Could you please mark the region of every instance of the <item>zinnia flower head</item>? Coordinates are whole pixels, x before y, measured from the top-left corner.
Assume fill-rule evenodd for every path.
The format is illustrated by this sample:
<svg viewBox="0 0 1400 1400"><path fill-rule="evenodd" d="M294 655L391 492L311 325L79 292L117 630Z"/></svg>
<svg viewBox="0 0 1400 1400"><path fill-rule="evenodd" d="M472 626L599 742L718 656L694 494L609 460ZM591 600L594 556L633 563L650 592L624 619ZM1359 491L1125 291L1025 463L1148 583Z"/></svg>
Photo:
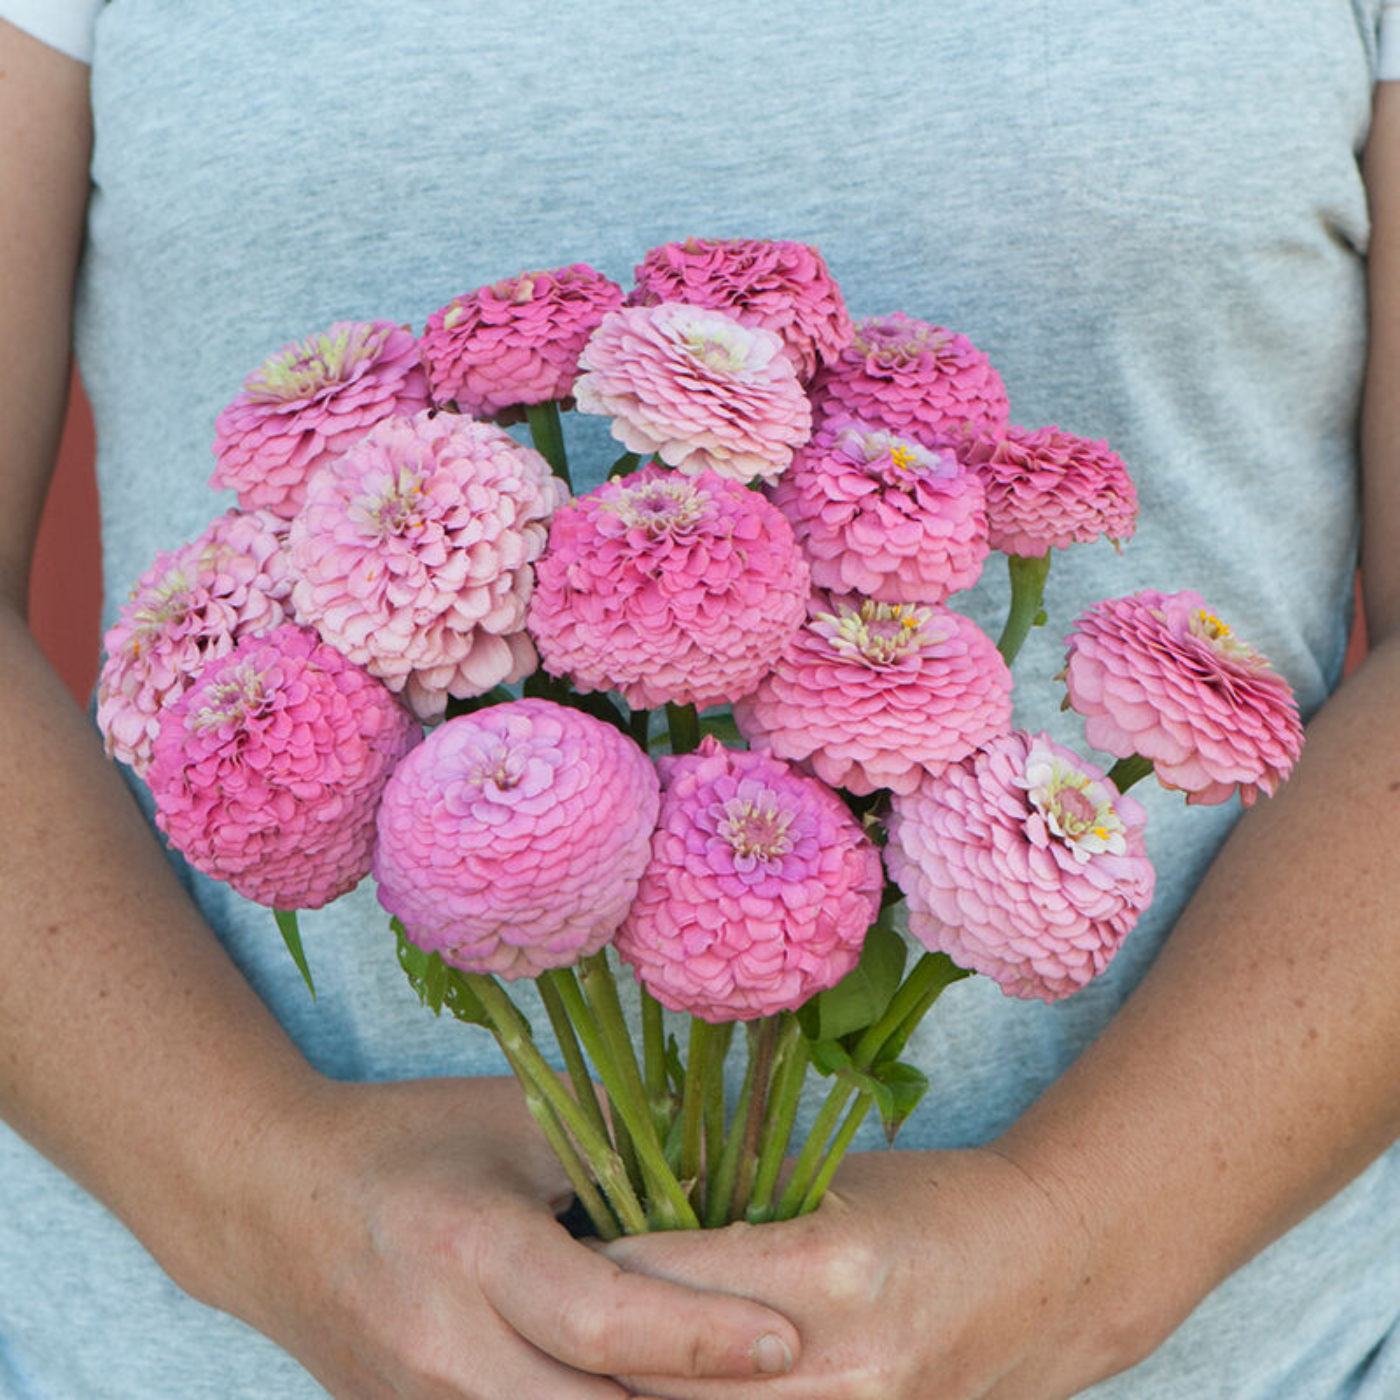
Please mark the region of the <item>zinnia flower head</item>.
<svg viewBox="0 0 1400 1400"><path fill-rule="evenodd" d="M586 346L580 362L585 371L574 384L575 398L580 411L612 417L612 434L632 452L654 455L689 475L710 469L738 481L774 480L790 463L793 450L807 440L811 425L811 407L777 336L761 328L746 327L727 314L674 302L609 312Z"/></svg>
<svg viewBox="0 0 1400 1400"><path fill-rule="evenodd" d="M996 431L1007 424L1009 409L1004 383L985 355L962 335L897 312L856 322L852 338L835 361L819 374L811 390L818 422L827 417L851 417L879 424L891 431L929 444L960 443L975 434Z"/></svg>
<svg viewBox="0 0 1400 1400"><path fill-rule="evenodd" d="M995 979L1009 996L1050 1001L1072 994L1104 971L1153 895L1154 872L1144 847L1145 813L1132 798L1119 793L1103 772L1044 735L1016 731L994 740L981 751L924 779L913 792L892 798L885 864L909 901L909 931L932 951L944 951L959 965Z"/></svg>
<svg viewBox="0 0 1400 1400"><path fill-rule="evenodd" d="M818 991L831 987L856 965L867 929L878 912L883 877L878 852L843 803L830 790L770 754L728 751L708 736L694 754L658 760L664 790L650 861L615 946L648 991L665 1006L715 1022L746 1020L797 1008Z"/></svg>
<svg viewBox="0 0 1400 1400"><path fill-rule="evenodd" d="M554 270L527 272L457 297L429 317L421 345L433 397L439 402L454 401L462 411L476 418L497 418L516 406L566 399L571 395L581 349L606 312L622 307L622 288L581 262Z"/></svg>
<svg viewBox="0 0 1400 1400"><path fill-rule="evenodd" d="M534 649L524 628L532 580L531 565L546 543L549 516L568 494L540 454L517 443L501 428L456 415L422 413L410 419L389 419L343 456L316 474L289 537L297 579L293 596L298 617L404 697L420 719L441 716L448 696L471 697L524 677L536 668Z"/></svg>
<svg viewBox="0 0 1400 1400"><path fill-rule="evenodd" d="M817 248L792 241L752 239L691 239L651 249L636 270L636 288L630 300L640 305L674 301L726 311L745 324L777 333L803 384L809 383L820 364L832 361L851 337L851 324L839 289Z"/></svg>
<svg viewBox="0 0 1400 1400"><path fill-rule="evenodd" d="M555 513L530 605L529 625L546 670L569 678L579 690L618 689L632 707L653 708L669 702L706 707L745 695L771 666L804 618L810 575L786 519L761 495L709 471L692 478L651 467L622 479L610 481Z"/></svg>
<svg viewBox="0 0 1400 1400"><path fill-rule="evenodd" d="M584 713L543 700L528 699L484 709L442 724L395 772L381 806L374 869L382 905L400 919L411 941L457 968L515 979L571 964L603 947L627 912L647 859L660 796L655 768L639 747L615 728Z"/></svg>
<svg viewBox="0 0 1400 1400"><path fill-rule="evenodd" d="M354 887L370 869L376 809L391 771L422 733L390 691L306 629L288 623L263 636L244 637L232 652L209 665L191 688L163 713L148 777L159 826L195 868L224 881L254 902L282 909L318 908Z"/></svg>
<svg viewBox="0 0 1400 1400"><path fill-rule="evenodd" d="M1011 675L994 644L974 623L944 607L835 598L828 611L815 599L812 616L753 694L735 704L737 726L751 745L803 764L825 782L860 795L880 790L911 792L926 771L960 759L1012 727Z"/></svg>
<svg viewBox="0 0 1400 1400"><path fill-rule="evenodd" d="M937 602L977 581L989 551L984 491L977 474L964 468L949 448L930 448L860 420L832 419L824 424L772 490L771 499L788 518L810 562L814 585L839 593L857 592L885 602Z"/></svg>
<svg viewBox="0 0 1400 1400"><path fill-rule="evenodd" d="M104 639L106 658L99 678L97 720L108 753L144 776L163 709L175 700L209 662L229 653L240 638L272 630L290 615L291 571L285 548L286 523L268 512L231 510L217 517L198 538L178 549L158 554L151 568L138 580Z"/></svg>
<svg viewBox="0 0 1400 1400"><path fill-rule="evenodd" d="M1043 557L1051 547L1060 548L1105 536L1117 544L1133 535L1138 507L1136 489L1122 460L1104 441L1089 441L1051 426L1031 432L1017 426L971 443L963 459L977 470L985 485L992 548L1023 557Z"/></svg>
<svg viewBox="0 0 1400 1400"><path fill-rule="evenodd" d="M375 424L392 414L410 415L427 406L427 385L420 361L418 342L412 333L390 321L336 322L326 331L282 347L246 378L242 392L217 416L214 449L217 463L209 484L236 490L243 509L265 508L286 519L295 516L304 498L307 482L319 466L343 453Z"/></svg>
<svg viewBox="0 0 1400 1400"><path fill-rule="evenodd" d="M1252 805L1261 791L1271 795L1291 770L1302 746L1302 727L1292 690L1261 653L1240 638L1192 591L1168 595L1146 590L1128 597L1102 601L1077 619L1070 637L1066 673L1069 705L1086 719L1086 738L1092 746L1121 758L1137 754L1151 760L1161 785L1187 793L1188 804L1222 804L1238 791L1243 805Z"/></svg>

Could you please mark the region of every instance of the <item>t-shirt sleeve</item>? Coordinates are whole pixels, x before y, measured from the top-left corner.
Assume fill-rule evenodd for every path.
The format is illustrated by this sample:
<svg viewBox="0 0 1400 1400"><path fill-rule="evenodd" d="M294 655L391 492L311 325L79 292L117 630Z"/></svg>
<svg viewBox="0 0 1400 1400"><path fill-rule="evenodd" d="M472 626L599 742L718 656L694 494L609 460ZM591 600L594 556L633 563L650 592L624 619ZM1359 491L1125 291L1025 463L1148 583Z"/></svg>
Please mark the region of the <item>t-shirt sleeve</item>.
<svg viewBox="0 0 1400 1400"><path fill-rule="evenodd" d="M45 43L85 63L91 61L94 21L103 0L0 0L0 17Z"/></svg>
<svg viewBox="0 0 1400 1400"><path fill-rule="evenodd" d="M1381 11L1376 77L1378 81L1400 80L1400 0L1384 0Z"/></svg>

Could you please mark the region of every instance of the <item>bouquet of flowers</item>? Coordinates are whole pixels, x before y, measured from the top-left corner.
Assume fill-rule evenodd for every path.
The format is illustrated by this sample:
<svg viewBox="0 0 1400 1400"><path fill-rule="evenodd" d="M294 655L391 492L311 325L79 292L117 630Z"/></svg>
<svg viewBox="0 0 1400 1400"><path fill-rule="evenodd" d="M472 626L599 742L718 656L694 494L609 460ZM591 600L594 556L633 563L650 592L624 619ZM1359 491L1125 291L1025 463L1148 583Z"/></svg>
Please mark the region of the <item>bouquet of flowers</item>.
<svg viewBox="0 0 1400 1400"><path fill-rule="evenodd" d="M1270 794L1296 761L1302 734L1290 688L1196 593L1145 591L1096 604L1072 624L1062 682L1104 764L1013 725L1011 665L1041 609L1052 551L1133 535L1138 501L1125 464L1108 445L1059 429L1013 427L1001 377L966 337L898 311L853 323L819 253L792 241L691 239L648 251L628 292L583 264L520 275L458 296L428 316L422 335L386 320L341 322L271 354L217 419L213 481L239 498L196 539L154 560L107 636L98 712L109 752L146 778L162 831L191 864L271 909L314 995L296 920L374 875L407 975L423 1003L494 1033L598 1235L788 1218L814 1208L872 1107L893 1140L928 1085L900 1053L943 988L976 972L1018 998L1062 999L1101 974L1153 895L1143 810L1127 790L1148 773L1195 804ZM622 451L601 487L572 495L560 409L606 417ZM1013 595L996 643L948 601L977 582L993 550L1008 558ZM544 1056L508 984L535 980L567 1076ZM792 1140L808 1073L832 1082L805 1142ZM637 1034L621 1010L619 963L641 984ZM741 1088L730 1094L723 1069L738 1040L747 1054Z"/></svg>

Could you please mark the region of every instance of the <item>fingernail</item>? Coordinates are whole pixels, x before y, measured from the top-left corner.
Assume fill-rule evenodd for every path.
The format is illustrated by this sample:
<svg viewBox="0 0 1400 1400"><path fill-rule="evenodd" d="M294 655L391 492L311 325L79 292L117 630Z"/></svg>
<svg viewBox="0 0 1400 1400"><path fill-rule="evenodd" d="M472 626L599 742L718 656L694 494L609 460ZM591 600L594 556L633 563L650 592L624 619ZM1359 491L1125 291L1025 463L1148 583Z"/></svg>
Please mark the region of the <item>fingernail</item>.
<svg viewBox="0 0 1400 1400"><path fill-rule="evenodd" d="M789 1372L793 1364L792 1354L786 1342L777 1334L765 1333L757 1339L751 1349L751 1355L757 1373L763 1375L781 1375Z"/></svg>

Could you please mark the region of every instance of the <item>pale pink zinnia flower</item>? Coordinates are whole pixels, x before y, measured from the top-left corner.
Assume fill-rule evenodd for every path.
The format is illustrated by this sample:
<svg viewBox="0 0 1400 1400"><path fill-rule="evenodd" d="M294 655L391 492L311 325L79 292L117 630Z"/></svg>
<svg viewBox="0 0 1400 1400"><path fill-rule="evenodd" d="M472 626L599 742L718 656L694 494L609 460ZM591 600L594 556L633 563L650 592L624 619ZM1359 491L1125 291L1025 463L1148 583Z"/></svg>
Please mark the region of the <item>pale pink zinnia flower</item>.
<svg viewBox="0 0 1400 1400"><path fill-rule="evenodd" d="M350 890L369 872L377 806L390 772L422 735L419 727L385 687L304 628L286 624L263 636L245 637L231 653L208 666L195 684L164 712L147 780L156 801L156 822L194 867L225 882L254 902L281 909L316 909Z"/></svg>
<svg viewBox="0 0 1400 1400"><path fill-rule="evenodd" d="M852 339L836 361L819 374L811 390L817 421L831 416L853 417L879 424L892 431L931 444L963 441L971 435L1001 429L1008 420L1008 400L1002 380L985 355L962 335L897 312L856 322Z"/></svg>
<svg viewBox="0 0 1400 1400"><path fill-rule="evenodd" d="M420 719L441 716L449 695L463 698L482 694L498 684L518 681L536 668L534 649L524 629L534 561L546 542L549 516L568 494L540 454L517 443L501 428L452 414L388 420L312 480L305 505L291 527L290 548L298 578L293 595L298 619L313 624L324 638L400 692Z"/></svg>
<svg viewBox="0 0 1400 1400"><path fill-rule="evenodd" d="M217 464L209 484L236 490L243 509L265 508L288 520L298 512L310 477L320 465L340 455L378 422L391 415L410 415L427 406L427 387L414 334L391 321L335 322L328 330L281 348L246 378L242 392L217 416L214 448Z"/></svg>
<svg viewBox="0 0 1400 1400"><path fill-rule="evenodd" d="M985 485L992 548L1020 557L1043 557L1051 547L1064 548L1076 542L1089 543L1103 535L1117 544L1133 536L1138 506L1136 490L1123 461L1104 441L1089 441L1051 426L1031 432L1017 426L970 443L962 459L975 468Z"/></svg>
<svg viewBox="0 0 1400 1400"><path fill-rule="evenodd" d="M1288 683L1270 668L1267 658L1232 632L1195 592L1185 591L1171 595L1145 590L1128 597L1102 601L1077 619L1070 637L1066 673L1070 706L1085 717L1088 743L1121 759L1136 754L1151 760L1161 785L1187 793L1188 804L1218 804L1228 800L1238 790L1243 805L1252 805L1261 791L1271 795L1291 770L1302 746L1302 729L1296 702Z"/></svg>
<svg viewBox="0 0 1400 1400"><path fill-rule="evenodd" d="M803 622L810 575L785 518L762 496L709 471L690 478L654 467L605 484L555 513L548 548L538 562L528 622L546 671L569 678L579 691L617 689L635 709L670 703L708 706L733 700L752 689Z"/></svg>
<svg viewBox="0 0 1400 1400"><path fill-rule="evenodd" d="M811 424L810 405L777 336L763 329L746 327L722 312L673 303L625 308L607 315L586 346L580 362L585 371L573 386L579 410L612 417L612 434L632 452L658 455L664 462L692 475L708 469L744 483L755 477L771 482L790 464L793 450L807 440Z"/></svg>
<svg viewBox="0 0 1400 1400"><path fill-rule="evenodd" d="M570 964L601 949L626 914L647 859L660 796L655 768L639 747L615 728L578 711L535 698L490 707L441 725L395 772L381 806L374 869L381 904L401 921L411 941L460 969L515 979Z"/></svg>
<svg viewBox="0 0 1400 1400"><path fill-rule="evenodd" d="M944 607L835 599L828 611L815 601L813 615L753 694L735 704L736 723L750 744L803 764L827 783L863 795L882 789L911 792L926 771L960 759L1012 727L1011 674L992 641L975 624Z"/></svg>
<svg viewBox="0 0 1400 1400"><path fill-rule="evenodd" d="M650 993L665 1006L715 1022L751 1019L793 1009L843 978L857 963L866 931L878 912L883 878L878 852L843 803L820 783L766 753L727 751L709 736L694 754L658 760L664 792L650 859L627 920L617 934L616 947Z"/></svg>
<svg viewBox="0 0 1400 1400"><path fill-rule="evenodd" d="M925 778L915 791L892 798L885 863L908 899L910 932L931 951L944 951L960 966L994 978L1009 996L1050 1001L1068 996L1102 973L1152 897L1155 875L1144 846L1145 813L1133 799L1120 793L1101 771L1045 736L1017 731L992 741L984 750Z"/></svg>
<svg viewBox="0 0 1400 1400"><path fill-rule="evenodd" d="M198 538L174 551L159 553L151 568L141 576L104 639L106 658L99 678L97 720L108 754L131 766L138 775L146 773L162 710L184 691L207 663L230 652L239 638L272 630L289 616L292 575L285 547L286 523L268 512L231 510L217 517Z"/></svg>
<svg viewBox="0 0 1400 1400"><path fill-rule="evenodd" d="M582 263L545 271L526 272L457 297L429 317L422 341L422 352L433 396L439 403L455 402L461 411L478 418L493 418L517 406L567 399L571 395L581 349L606 312L622 306L622 288Z"/></svg>
<svg viewBox="0 0 1400 1400"><path fill-rule="evenodd" d="M978 475L962 466L950 449L930 448L862 421L832 418L795 457L792 466L774 486L771 499L788 518L810 562L814 585L836 592L857 592L885 602L937 602L977 581L989 551L984 492Z"/></svg>
<svg viewBox="0 0 1400 1400"><path fill-rule="evenodd" d="M820 364L831 362L851 337L851 324L839 289L817 248L793 241L753 239L691 239L651 249L637 268L633 303L679 302L727 311L744 324L761 327L778 334L804 385L810 381Z"/></svg>

